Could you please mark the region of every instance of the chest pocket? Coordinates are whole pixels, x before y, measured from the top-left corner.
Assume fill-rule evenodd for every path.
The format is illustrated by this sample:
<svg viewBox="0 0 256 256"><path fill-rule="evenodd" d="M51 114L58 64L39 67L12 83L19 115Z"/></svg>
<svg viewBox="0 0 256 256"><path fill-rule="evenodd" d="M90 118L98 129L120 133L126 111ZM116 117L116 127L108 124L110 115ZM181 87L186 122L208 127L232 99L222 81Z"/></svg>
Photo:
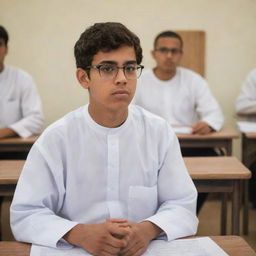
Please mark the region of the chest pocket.
<svg viewBox="0 0 256 256"><path fill-rule="evenodd" d="M12 124L16 122L22 118L20 104L19 99L13 98L1 98L0 101L0 114L1 126L4 126Z"/></svg>
<svg viewBox="0 0 256 256"><path fill-rule="evenodd" d="M155 185L151 187L139 186L130 186L129 190L128 211L129 216L129 220L136 222L139 222L146 218L147 218L155 214L158 205L157 186L158 185Z"/></svg>

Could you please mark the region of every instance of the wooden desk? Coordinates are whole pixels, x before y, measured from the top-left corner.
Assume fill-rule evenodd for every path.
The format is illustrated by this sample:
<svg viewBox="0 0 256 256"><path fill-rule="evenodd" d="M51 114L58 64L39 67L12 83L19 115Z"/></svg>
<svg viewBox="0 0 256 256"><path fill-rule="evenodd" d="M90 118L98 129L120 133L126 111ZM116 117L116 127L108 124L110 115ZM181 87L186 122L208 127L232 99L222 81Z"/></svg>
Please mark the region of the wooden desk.
<svg viewBox="0 0 256 256"><path fill-rule="evenodd" d="M0 153L3 152L26 152L28 153L33 144L39 136L40 135L36 135L27 138L13 137L12 138L0 139Z"/></svg>
<svg viewBox="0 0 256 256"><path fill-rule="evenodd" d="M0 221L1 219L1 207L3 199L6 196L13 196L16 186L19 177L22 169L25 162L24 160L0 160ZM1 220L0 222L0 240L1 238Z"/></svg>
<svg viewBox="0 0 256 256"><path fill-rule="evenodd" d="M241 180L245 180L251 178L251 172L239 161L234 157L183 157L188 170L197 188L198 192L209 192L232 193L232 235L239 235L239 231L240 201L240 192L241 194L240 186ZM223 231L223 225L227 224L222 222L221 224L221 228Z"/></svg>
<svg viewBox="0 0 256 256"><path fill-rule="evenodd" d="M13 196L18 179L25 162L25 160L0 160L0 197L7 196Z"/></svg>
<svg viewBox="0 0 256 256"><path fill-rule="evenodd" d="M209 236L230 256L256 256L256 254L254 251L247 243L244 239L238 236ZM4 241L0 242L0 255L7 256L29 256L30 252L31 245L29 244L17 242L8 241Z"/></svg>
<svg viewBox="0 0 256 256"><path fill-rule="evenodd" d="M253 163L256 162L256 133L242 133L242 161L244 165L248 168L250 168ZM248 193L248 182L245 182L244 197L244 207L243 224L243 228L244 234L248 235L249 223L249 212Z"/></svg>
<svg viewBox="0 0 256 256"><path fill-rule="evenodd" d="M250 178L251 172L234 157L186 157L184 160L190 174L196 185L199 192L211 192L232 193L232 234L239 235L239 211L240 181ZM2 160L0 163L0 197L7 196L12 196L14 192L21 171L25 161L21 160ZM222 222L221 227L227 224Z"/></svg>
<svg viewBox="0 0 256 256"><path fill-rule="evenodd" d="M209 147L224 148L228 156L232 156L232 143L233 139L235 139L239 137L239 135L237 131L232 128L224 127L221 131L217 132L213 132L209 134L205 135L182 134L177 134L180 144L181 147L185 148L198 147L198 148L203 147Z"/></svg>

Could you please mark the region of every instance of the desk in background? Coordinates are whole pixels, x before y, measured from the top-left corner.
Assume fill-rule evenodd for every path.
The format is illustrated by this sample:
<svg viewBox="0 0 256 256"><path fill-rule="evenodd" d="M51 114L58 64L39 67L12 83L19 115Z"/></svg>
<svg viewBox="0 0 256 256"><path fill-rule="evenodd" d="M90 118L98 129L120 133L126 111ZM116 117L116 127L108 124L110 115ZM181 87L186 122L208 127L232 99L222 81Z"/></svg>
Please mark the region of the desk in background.
<svg viewBox="0 0 256 256"><path fill-rule="evenodd" d="M211 239L215 242L230 256L256 256L256 254L252 248L248 245L244 239L238 236L210 236ZM28 256L30 255L30 251L31 245L29 244L17 242L8 241L4 241L0 242L0 251L1 255L8 256Z"/></svg>
<svg viewBox="0 0 256 256"><path fill-rule="evenodd" d="M1 209L3 198L6 196L13 196L16 186L19 177L22 169L25 162L24 160L0 160L0 241L1 239Z"/></svg>
<svg viewBox="0 0 256 256"><path fill-rule="evenodd" d="M204 135L188 134L177 134L178 140L179 138L180 146L183 148L219 148L224 149L225 153L228 157L232 155L232 149L233 139L237 139L239 136L238 132L234 129L229 127L224 127L218 132L213 132L209 134ZM223 193L222 197L221 212L221 234L224 235L226 234L226 228L225 230L227 219L227 194Z"/></svg>
<svg viewBox="0 0 256 256"><path fill-rule="evenodd" d="M232 193L232 235L239 235L240 211L240 203L241 185L241 181L251 178L251 172L239 161L234 157L184 157L184 160L187 167L189 173L195 184L197 188L198 192L203 192L207 193L211 192L216 193ZM221 219L221 234L226 233L226 218L224 222L222 217Z"/></svg>
<svg viewBox="0 0 256 256"><path fill-rule="evenodd" d="M30 149L34 143L37 139L39 135L35 135L27 138L13 137L10 138L0 139L0 155L1 153L2 152L23 152L28 153Z"/></svg>
<svg viewBox="0 0 256 256"><path fill-rule="evenodd" d="M233 139L238 139L239 135L235 129L231 128L225 127L218 132L213 132L209 134L204 135L188 134L177 134L178 140L179 138L180 146L183 148L198 148L209 147L224 148L226 152L226 155L231 156L232 154L232 145Z"/></svg>

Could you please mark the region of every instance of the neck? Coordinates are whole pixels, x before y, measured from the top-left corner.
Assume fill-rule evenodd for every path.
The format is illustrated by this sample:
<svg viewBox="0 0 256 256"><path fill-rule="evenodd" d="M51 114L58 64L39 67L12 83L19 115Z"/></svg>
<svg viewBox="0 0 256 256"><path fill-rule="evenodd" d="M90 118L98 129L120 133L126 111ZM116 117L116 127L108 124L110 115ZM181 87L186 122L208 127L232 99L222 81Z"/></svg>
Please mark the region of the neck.
<svg viewBox="0 0 256 256"><path fill-rule="evenodd" d="M115 128L121 126L126 120L128 116L128 108L123 109L116 111L110 109L106 111L98 108L96 108L90 104L89 105L88 110L90 115L95 122L102 126L110 128Z"/></svg>
<svg viewBox="0 0 256 256"><path fill-rule="evenodd" d="M153 71L156 77L161 80L165 81L169 80L175 76L176 74L176 68L172 70L162 70L156 67L156 68L153 69Z"/></svg>

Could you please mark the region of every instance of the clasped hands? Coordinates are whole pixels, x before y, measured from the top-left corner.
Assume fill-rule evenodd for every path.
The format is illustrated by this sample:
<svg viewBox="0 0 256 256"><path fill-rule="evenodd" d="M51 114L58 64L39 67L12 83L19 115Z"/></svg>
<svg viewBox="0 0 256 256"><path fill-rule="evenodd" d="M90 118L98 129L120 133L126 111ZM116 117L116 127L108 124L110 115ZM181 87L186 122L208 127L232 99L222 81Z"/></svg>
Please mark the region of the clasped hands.
<svg viewBox="0 0 256 256"><path fill-rule="evenodd" d="M124 219L107 219L104 223L96 224L79 224L76 226L63 237L72 244L80 247L84 249L93 255L100 256L138 256L144 253L146 250L150 241L154 238L153 236L156 226L152 223L147 221L139 223L130 222Z"/></svg>

